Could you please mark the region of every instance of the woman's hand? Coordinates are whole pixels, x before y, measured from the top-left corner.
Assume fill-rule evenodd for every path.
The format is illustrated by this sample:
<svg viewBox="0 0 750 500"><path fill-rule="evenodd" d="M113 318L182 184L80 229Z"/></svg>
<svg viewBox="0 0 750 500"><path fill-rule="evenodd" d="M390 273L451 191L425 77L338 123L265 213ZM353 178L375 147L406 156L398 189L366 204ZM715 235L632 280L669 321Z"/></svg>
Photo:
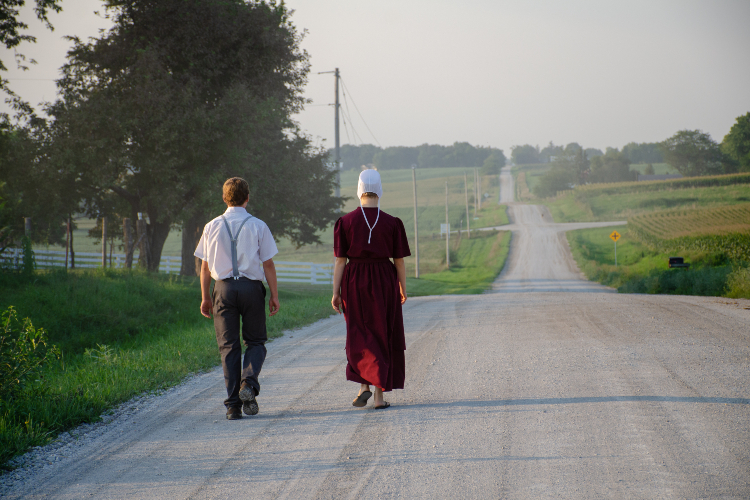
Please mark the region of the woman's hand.
<svg viewBox="0 0 750 500"><path fill-rule="evenodd" d="M398 280L401 298L401 304L405 303L407 299L406 288L406 275L404 259L402 258L394 258L394 263L397 273L397 278Z"/></svg>
<svg viewBox="0 0 750 500"><path fill-rule="evenodd" d="M331 303L333 308L338 314L342 314L343 310L343 301L340 294L334 294Z"/></svg>

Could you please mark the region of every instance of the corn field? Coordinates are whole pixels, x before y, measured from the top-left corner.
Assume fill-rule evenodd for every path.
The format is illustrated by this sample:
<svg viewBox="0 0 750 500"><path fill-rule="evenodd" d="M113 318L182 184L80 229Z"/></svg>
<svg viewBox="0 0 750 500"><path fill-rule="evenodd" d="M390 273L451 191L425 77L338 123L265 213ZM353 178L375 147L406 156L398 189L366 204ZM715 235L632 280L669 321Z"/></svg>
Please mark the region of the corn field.
<svg viewBox="0 0 750 500"><path fill-rule="evenodd" d="M577 186L574 191L577 197L588 197L600 195L607 195L648 192L694 188L740 185L745 184L750 184L750 173L698 177L691 177L679 179L639 182L625 182Z"/></svg>
<svg viewBox="0 0 750 500"><path fill-rule="evenodd" d="M725 254L730 259L750 262L750 203L736 205L690 209L680 209L666 210L634 216L628 220L628 229L647 245L667 251L691 250Z"/></svg>

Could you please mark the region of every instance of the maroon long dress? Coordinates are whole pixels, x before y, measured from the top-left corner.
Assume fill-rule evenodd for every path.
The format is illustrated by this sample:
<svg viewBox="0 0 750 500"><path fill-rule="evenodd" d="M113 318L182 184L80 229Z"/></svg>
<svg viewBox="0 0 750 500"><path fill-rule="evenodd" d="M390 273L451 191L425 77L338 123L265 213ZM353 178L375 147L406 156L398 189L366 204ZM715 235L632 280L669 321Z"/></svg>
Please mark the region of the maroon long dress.
<svg viewBox="0 0 750 500"><path fill-rule="evenodd" d="M344 271L341 289L347 328L346 352L348 362L346 372L347 380L379 387L386 391L394 389L403 389L405 376L405 343L401 299L396 269L390 258L401 258L411 255L404 227L401 220L381 211L368 245L369 229L360 207L337 220L334 229L334 253L336 257L345 257L349 259ZM364 208L370 226L374 224L378 214L378 208Z"/></svg>

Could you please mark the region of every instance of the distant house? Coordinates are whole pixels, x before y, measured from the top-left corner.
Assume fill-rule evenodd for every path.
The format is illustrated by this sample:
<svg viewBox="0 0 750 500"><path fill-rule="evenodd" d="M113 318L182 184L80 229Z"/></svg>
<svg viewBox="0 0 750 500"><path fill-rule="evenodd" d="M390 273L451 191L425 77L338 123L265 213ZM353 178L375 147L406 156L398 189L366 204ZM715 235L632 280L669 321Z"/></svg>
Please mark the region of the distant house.
<svg viewBox="0 0 750 500"><path fill-rule="evenodd" d="M683 177L680 173L676 174L668 174L652 175L638 174L637 181L651 181L662 180L679 179Z"/></svg>

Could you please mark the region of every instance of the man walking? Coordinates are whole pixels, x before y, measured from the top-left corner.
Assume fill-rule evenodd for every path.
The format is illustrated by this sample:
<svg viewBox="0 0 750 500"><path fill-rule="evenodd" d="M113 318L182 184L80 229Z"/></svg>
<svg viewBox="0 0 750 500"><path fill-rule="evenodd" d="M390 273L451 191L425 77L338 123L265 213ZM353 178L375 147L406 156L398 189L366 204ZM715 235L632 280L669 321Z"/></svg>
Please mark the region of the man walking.
<svg viewBox="0 0 750 500"><path fill-rule="evenodd" d="M223 200L228 207L225 213L206 224L194 255L202 260L200 276L202 298L200 310L209 319L212 311L228 397L225 401L227 419L233 420L242 418L242 411L248 415L255 415L260 410L256 398L260 391L258 377L266 356L265 343L267 339L265 309L266 290L262 282L264 277L269 286L271 295L268 303L270 316L275 315L279 309L276 273L272 258L278 251L270 231L266 224L245 211L249 200L249 185L245 180L235 177L227 180L223 186ZM246 349L243 360L239 331ZM213 295L210 294L211 277L215 280Z"/></svg>

